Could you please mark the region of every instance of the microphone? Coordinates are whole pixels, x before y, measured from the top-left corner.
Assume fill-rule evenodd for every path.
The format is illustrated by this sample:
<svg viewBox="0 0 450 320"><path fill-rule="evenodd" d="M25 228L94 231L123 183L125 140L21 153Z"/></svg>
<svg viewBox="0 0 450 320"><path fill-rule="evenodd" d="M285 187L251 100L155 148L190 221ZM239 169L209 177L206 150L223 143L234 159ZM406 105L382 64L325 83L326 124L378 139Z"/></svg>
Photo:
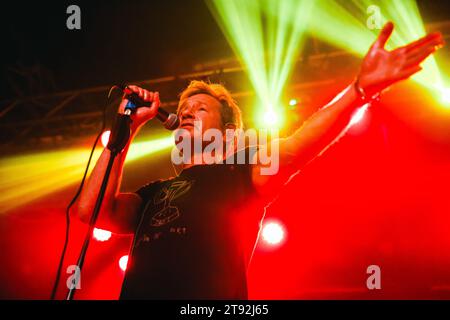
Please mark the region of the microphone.
<svg viewBox="0 0 450 320"><path fill-rule="evenodd" d="M125 108L125 114L130 114L136 110L137 108L146 106L149 107L151 103L143 100L139 97L137 93L134 92L127 86L120 85L119 87L123 92L125 94L125 98L129 100ZM156 116L162 123L165 128L169 130L174 130L178 128L180 123L178 116L174 113L170 113L162 108L158 108L158 112Z"/></svg>

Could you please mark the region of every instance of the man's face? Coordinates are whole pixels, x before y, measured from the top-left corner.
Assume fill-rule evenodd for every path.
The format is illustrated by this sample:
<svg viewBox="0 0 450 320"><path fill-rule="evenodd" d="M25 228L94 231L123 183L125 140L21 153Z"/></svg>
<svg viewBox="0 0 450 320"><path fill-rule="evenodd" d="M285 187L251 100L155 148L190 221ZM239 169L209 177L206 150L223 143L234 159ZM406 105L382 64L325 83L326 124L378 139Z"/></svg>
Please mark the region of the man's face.
<svg viewBox="0 0 450 320"><path fill-rule="evenodd" d="M200 133L199 129L199 124L201 124L201 133L205 132L206 130L214 128L222 131L223 127L220 110L222 106L218 100L211 96L206 94L197 94L188 98L180 108L178 114L180 122L180 129L185 129L193 138L195 133ZM198 126L194 132L194 125Z"/></svg>

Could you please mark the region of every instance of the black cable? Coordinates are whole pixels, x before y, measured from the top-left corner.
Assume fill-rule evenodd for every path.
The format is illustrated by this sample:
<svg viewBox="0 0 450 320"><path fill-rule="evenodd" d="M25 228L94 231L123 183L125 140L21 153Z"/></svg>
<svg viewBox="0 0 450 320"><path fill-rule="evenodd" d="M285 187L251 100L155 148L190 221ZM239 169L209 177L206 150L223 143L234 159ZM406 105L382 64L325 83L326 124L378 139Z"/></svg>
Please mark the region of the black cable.
<svg viewBox="0 0 450 320"><path fill-rule="evenodd" d="M108 104L107 102L103 109L103 113L102 126L100 131L96 138L92 148L90 154L83 177L81 181L78 189L75 195L69 204L66 209L66 227L65 240L58 267L50 299L54 300L55 298L59 282L63 265L66 252L68 245L69 240L70 218L70 209L78 198L83 188L92 158L94 152L98 142L105 129L106 125L106 113ZM111 93L114 88L112 86L108 95L108 102Z"/></svg>

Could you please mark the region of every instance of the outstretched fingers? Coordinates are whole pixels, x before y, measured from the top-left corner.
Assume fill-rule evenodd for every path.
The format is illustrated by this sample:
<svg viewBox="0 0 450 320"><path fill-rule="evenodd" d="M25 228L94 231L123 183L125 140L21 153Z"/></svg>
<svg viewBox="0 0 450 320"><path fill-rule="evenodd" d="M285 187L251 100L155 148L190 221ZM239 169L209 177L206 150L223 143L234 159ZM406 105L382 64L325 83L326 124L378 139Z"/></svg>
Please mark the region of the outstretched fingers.
<svg viewBox="0 0 450 320"><path fill-rule="evenodd" d="M406 53L410 53L414 51L420 50L425 47L439 47L443 45L444 43L441 33L431 33L405 46L398 49L396 50L401 50Z"/></svg>
<svg viewBox="0 0 450 320"><path fill-rule="evenodd" d="M429 48L424 48L424 49L411 55L411 54L406 58L405 65L406 67L410 67L421 63L430 55L436 51L436 47L427 47Z"/></svg>
<svg viewBox="0 0 450 320"><path fill-rule="evenodd" d="M396 77L396 81L404 80L410 77L416 73L422 70L422 67L419 65L415 65L413 66L412 66L402 70L402 71L398 73Z"/></svg>
<svg viewBox="0 0 450 320"><path fill-rule="evenodd" d="M383 49L386 43L390 37L393 31L394 26L392 22L387 22L389 23L386 23L379 34L377 39L373 45L373 48L379 49Z"/></svg>

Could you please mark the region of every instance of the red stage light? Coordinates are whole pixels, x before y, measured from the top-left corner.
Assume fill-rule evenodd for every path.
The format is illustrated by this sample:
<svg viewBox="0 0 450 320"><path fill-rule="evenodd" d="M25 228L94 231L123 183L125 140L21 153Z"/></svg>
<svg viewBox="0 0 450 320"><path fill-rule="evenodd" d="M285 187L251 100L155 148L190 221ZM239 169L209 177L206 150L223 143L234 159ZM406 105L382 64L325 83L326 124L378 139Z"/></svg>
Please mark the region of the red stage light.
<svg viewBox="0 0 450 320"><path fill-rule="evenodd" d="M121 271L126 271L127 266L128 262L128 255L126 255L122 256L119 260L119 267L123 270Z"/></svg>
<svg viewBox="0 0 450 320"><path fill-rule="evenodd" d="M109 141L110 133L111 133L110 130L107 130L106 132L105 130L101 136L101 141L103 146L106 147Z"/></svg>
<svg viewBox="0 0 450 320"><path fill-rule="evenodd" d="M280 243L284 238L285 234L284 229L279 223L274 222L270 222L268 223L267 223L263 226L262 235L264 241L271 245L276 245Z"/></svg>
<svg viewBox="0 0 450 320"><path fill-rule="evenodd" d="M96 228L94 228L93 232L93 236L96 240L101 241L106 241L110 239L112 234L110 231L100 229Z"/></svg>

